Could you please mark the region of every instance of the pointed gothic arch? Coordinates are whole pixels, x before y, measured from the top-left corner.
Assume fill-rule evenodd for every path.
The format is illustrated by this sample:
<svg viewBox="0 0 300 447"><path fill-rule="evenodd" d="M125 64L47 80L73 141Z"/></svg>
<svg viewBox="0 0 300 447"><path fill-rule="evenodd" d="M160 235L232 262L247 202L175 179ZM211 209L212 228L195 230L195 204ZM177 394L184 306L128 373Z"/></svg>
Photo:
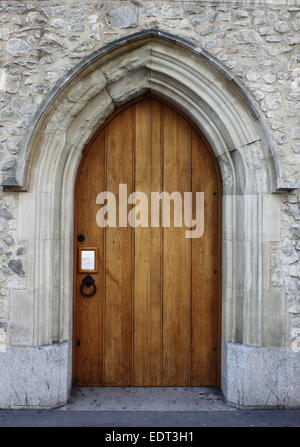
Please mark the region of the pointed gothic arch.
<svg viewBox="0 0 300 447"><path fill-rule="evenodd" d="M238 78L223 66L218 60L194 45L170 34L154 30L146 30L120 39L96 51L84 59L59 81L41 105L28 129L15 172L11 172L2 184L7 190L27 192L18 196L21 227L18 231L20 238L28 240L28 250L33 267L28 273L28 282L32 289L32 346L47 345L57 350L58 342L62 347L62 387L67 397L71 376L71 360L68 345L72 331L72 260L74 184L83 149L99 127L111 115L115 108L148 91L174 104L191 118L208 140L220 165L223 182L223 323L222 334L224 342L223 369L223 389L229 400L236 403L230 388L238 386L228 380L228 343L255 346L282 346L284 323L279 316L280 298L271 309L266 298L270 292L264 281L265 263L270 251L270 242L279 240L279 215L280 199L274 193L294 188L283 179L275 144L265 118L252 97ZM266 306L277 326L276 330L266 321ZM62 397L53 397L50 406L60 403Z"/></svg>

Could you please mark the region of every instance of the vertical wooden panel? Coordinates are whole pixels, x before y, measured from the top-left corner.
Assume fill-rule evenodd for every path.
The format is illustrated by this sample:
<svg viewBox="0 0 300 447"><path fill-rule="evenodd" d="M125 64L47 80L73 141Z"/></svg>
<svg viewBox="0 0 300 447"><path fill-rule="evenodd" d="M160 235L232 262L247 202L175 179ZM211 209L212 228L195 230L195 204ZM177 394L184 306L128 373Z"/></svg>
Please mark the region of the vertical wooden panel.
<svg viewBox="0 0 300 447"><path fill-rule="evenodd" d="M191 240L185 238L185 228L163 228L163 386L181 386L188 385L190 381L190 322ZM191 189L190 139L190 126L184 118L168 106L164 106L164 162L163 166L164 174L164 191L171 193L175 191L183 192Z"/></svg>
<svg viewBox="0 0 300 447"><path fill-rule="evenodd" d="M102 339L103 335L102 316L102 308L104 296L104 291L102 278L104 277L104 261L102 256L104 243L104 230L98 227L96 223L96 215L98 208L96 201L97 194L103 190L105 186L104 180L105 152L104 148L105 140L103 131L98 138L94 140L90 147L87 155L82 161L77 184L76 202L77 216L77 220L75 228L75 233L76 247L99 247L100 256L98 273L90 275L96 280L97 288L97 293L92 299L84 298L79 291L80 286L85 274L79 272L76 276L76 297L75 308L76 316L74 332L75 340L75 384L82 386L89 385L98 386L103 383L102 353ZM81 243L77 242L77 233L83 233L86 237L85 241ZM76 249L75 261L77 265L77 251ZM80 346L76 346L77 342L80 342ZM78 271L78 264L75 269Z"/></svg>
<svg viewBox="0 0 300 447"><path fill-rule="evenodd" d="M193 191L204 191L204 237L192 239L192 322L191 371L191 385L214 386L218 385L219 329L220 263L219 229L221 224L220 219L220 191L217 172L213 159L203 139L193 130L192 135L192 181Z"/></svg>
<svg viewBox="0 0 300 447"><path fill-rule="evenodd" d="M133 230L130 226L126 228L106 228L106 282L105 321L104 348L104 379L106 385L115 386L121 385L126 386L132 385L132 292ZM133 160L134 140L133 136L134 118L134 108L130 107L122 112L108 124L107 129L106 149L107 155L107 190L114 193L118 198L119 192L119 184L128 184L128 195L133 189Z"/></svg>
<svg viewBox="0 0 300 447"><path fill-rule="evenodd" d="M135 228L135 271L134 316L134 386L158 386L161 382L161 254L161 228ZM152 191L161 191L161 142L160 137L162 104L155 100L147 100L136 105L136 146L135 169L135 190L145 192L149 199L149 219L150 217L150 199Z"/></svg>
<svg viewBox="0 0 300 447"><path fill-rule="evenodd" d="M86 242L75 245L99 247L99 273L92 276L96 279L97 293L92 299L83 298L78 292L84 274L76 273L75 326L75 342L80 339L80 346L75 347L75 384L95 386L210 386L218 384L218 373L220 322L220 208L221 194L218 171L206 143L185 118L171 107L153 98L147 98L119 112L94 139L81 163L78 175L76 193L76 215L75 238L80 231L86 235ZM108 228L104 230L96 226L96 214L99 207L96 203L97 193L107 190L118 196L120 183L128 184L128 195L134 190L144 192L150 197L151 191L181 192L190 191L203 191L205 195L205 232L201 239L185 239L186 228Z"/></svg>

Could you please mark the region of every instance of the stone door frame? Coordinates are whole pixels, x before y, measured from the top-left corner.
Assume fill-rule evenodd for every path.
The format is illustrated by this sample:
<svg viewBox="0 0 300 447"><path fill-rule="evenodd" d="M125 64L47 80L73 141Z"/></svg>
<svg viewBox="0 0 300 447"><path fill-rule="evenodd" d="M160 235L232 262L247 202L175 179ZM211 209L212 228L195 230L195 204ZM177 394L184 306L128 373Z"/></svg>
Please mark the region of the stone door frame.
<svg viewBox="0 0 300 447"><path fill-rule="evenodd" d="M43 407L61 405L67 400L72 378L71 342L72 332L74 184L83 149L95 132L117 107L146 92L151 92L173 104L187 115L206 137L220 165L223 183L223 234L222 337L223 343L222 366L222 389L228 401L239 406L253 406L260 398L253 397L247 386L248 378L244 365L265 350L283 347L284 331L284 318L282 310L282 289L272 289L266 280L269 270L271 243L280 240L280 195L273 193L295 189L282 176L279 158L269 125L255 101L238 77L207 52L191 43L170 34L156 30L145 30L124 37L96 51L84 59L59 81L40 106L29 127L24 141L15 172L10 172L3 182L4 189L15 193L18 200L18 238L28 241L28 257L27 290L23 292L26 305L26 317L22 311L22 303L12 306L10 318L14 327L22 326L22 336L15 341L12 336L7 355L18 355L28 367L23 373L14 372L14 382L22 381L15 375L25 375L28 385L26 406ZM29 368L38 362L34 377ZM22 406L23 398L19 399L15 406ZM50 384L45 386L45 376Z"/></svg>

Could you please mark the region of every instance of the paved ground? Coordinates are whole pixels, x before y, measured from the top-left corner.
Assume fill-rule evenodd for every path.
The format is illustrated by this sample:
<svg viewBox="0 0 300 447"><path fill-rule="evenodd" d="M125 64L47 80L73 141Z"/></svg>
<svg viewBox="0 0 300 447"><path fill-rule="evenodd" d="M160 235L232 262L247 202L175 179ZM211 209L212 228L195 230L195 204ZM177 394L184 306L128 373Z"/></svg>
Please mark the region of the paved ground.
<svg viewBox="0 0 300 447"><path fill-rule="evenodd" d="M53 410L0 410L0 427L178 427L300 427L300 410L236 410L225 403L219 390L214 388L76 388L73 392L69 403L64 407Z"/></svg>
<svg viewBox="0 0 300 447"><path fill-rule="evenodd" d="M41 411L27 410L11 411L0 411L0 427L178 427L287 427L300 427L300 411L285 410L235 411L188 411L180 412L176 411L166 412L157 412L133 411L127 412L123 411L119 412L79 411L68 410L63 412L58 410Z"/></svg>

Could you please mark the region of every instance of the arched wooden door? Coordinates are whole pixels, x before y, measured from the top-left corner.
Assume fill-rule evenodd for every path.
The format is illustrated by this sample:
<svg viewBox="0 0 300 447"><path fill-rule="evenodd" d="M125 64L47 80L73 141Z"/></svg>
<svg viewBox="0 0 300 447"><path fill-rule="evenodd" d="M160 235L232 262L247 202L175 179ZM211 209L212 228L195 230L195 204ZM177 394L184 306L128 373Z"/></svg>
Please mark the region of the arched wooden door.
<svg viewBox="0 0 300 447"><path fill-rule="evenodd" d="M220 271L221 185L218 167L205 140L185 117L172 107L155 98L148 96L123 108L106 123L87 147L78 170L75 204L75 246L76 250L74 320L74 386L217 386L219 381L220 333ZM99 206L95 200L101 191L110 191L118 196L119 184L127 184L129 194L134 191L153 192L159 191L174 192L204 192L205 212L204 235L199 238L185 238L186 227L101 228L97 225L96 216ZM81 248L95 248L95 273L80 272ZM82 288L87 293L97 287L93 297L82 297L80 287L85 276L89 276L96 282L91 286Z"/></svg>

